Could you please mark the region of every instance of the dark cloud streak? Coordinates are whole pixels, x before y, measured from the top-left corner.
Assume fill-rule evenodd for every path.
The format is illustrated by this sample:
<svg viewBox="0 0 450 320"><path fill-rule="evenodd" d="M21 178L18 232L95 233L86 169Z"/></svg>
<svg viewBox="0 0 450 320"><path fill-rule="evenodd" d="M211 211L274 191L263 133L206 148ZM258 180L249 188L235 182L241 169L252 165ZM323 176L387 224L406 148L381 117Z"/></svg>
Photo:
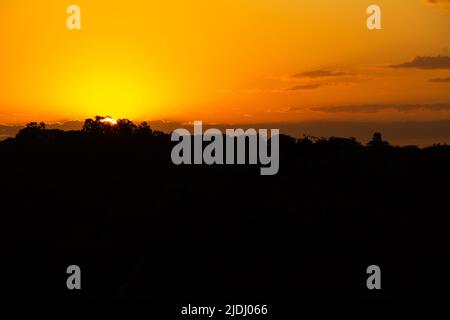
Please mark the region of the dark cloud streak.
<svg viewBox="0 0 450 320"><path fill-rule="evenodd" d="M314 79L318 78L335 77L337 77L346 76L351 75L346 73L333 71L325 70L312 70L314 71L303 72L292 75L292 78L310 78Z"/></svg>
<svg viewBox="0 0 450 320"><path fill-rule="evenodd" d="M433 78L435 79L430 79L429 82L438 83L450 83L450 78Z"/></svg>
<svg viewBox="0 0 450 320"><path fill-rule="evenodd" d="M389 66L395 68L407 68L426 69L430 70L431 69L450 69L450 56L437 56L433 57L429 56L418 56L411 61L412 62L407 62Z"/></svg>
<svg viewBox="0 0 450 320"><path fill-rule="evenodd" d="M439 104L377 104L355 105L349 105L330 107L314 107L310 108L311 111L329 113L375 113L386 110L395 110L401 112L409 112L418 110L439 111L450 111L450 103L443 103Z"/></svg>
<svg viewBox="0 0 450 320"><path fill-rule="evenodd" d="M438 4L441 3L446 4L450 4L450 0L426 0L426 2L434 4Z"/></svg>
<svg viewBox="0 0 450 320"><path fill-rule="evenodd" d="M322 85L320 84L308 84L304 85L298 85L291 87L285 90L288 91L296 91L309 90L313 90L318 88Z"/></svg>

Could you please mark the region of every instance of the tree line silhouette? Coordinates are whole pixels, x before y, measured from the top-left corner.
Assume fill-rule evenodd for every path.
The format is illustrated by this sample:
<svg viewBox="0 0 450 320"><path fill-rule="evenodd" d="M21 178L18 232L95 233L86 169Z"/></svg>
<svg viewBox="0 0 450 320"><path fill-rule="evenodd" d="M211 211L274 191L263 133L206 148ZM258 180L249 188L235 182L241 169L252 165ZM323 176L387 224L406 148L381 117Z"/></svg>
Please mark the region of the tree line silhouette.
<svg viewBox="0 0 450 320"><path fill-rule="evenodd" d="M280 136L280 170L276 176L259 176L259 167L253 165L211 166L202 165L178 166L172 164L170 154L173 144L169 134L153 130L145 123L137 125L128 120L120 120L114 125L104 121L105 116L87 120L80 131L66 131L47 129L44 123L30 123L13 138L0 142L2 243L5 247L2 268L4 291L13 296L73 297L74 293L65 291L65 269L72 264L79 264L87 282L78 297L104 297L189 299L202 298L264 299L326 297L382 298L448 296L448 231L448 183L450 176L450 146L436 145L424 148L412 146L392 146L377 132L366 145L353 138L325 138ZM380 264L383 280L381 293L368 292L365 285L367 265ZM33 271L33 286L29 282L30 267Z"/></svg>
<svg viewBox="0 0 450 320"><path fill-rule="evenodd" d="M59 129L47 129L44 122L31 122L18 132L15 138L10 138L6 140L9 142L15 141L20 142L43 142L71 140L76 137L81 138L101 139L111 141L115 140L118 141L131 139L140 141L157 137L162 137L169 140L170 135L160 131L153 131L147 122L143 122L138 125L127 119L119 119L116 123L112 124L104 119L112 119L109 117L97 116L93 119L86 119L81 130L64 131ZM313 144L322 145L340 145L343 147L362 147L363 145L354 138L340 138L336 137L324 138L319 138L306 135L298 140L285 135L281 135L287 144L294 142L300 146L313 145ZM381 148L392 148L389 142L383 140L381 132L375 132L372 138L367 144L368 147ZM443 148L448 147L445 145L434 145L433 147ZM414 146L409 146L406 148L414 148Z"/></svg>

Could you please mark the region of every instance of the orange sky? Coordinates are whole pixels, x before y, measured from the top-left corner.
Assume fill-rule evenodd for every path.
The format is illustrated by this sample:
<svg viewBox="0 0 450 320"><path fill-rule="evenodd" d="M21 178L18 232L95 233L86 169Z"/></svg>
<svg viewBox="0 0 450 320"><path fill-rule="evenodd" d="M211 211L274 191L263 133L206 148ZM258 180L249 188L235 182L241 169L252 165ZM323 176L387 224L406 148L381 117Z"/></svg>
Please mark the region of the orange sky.
<svg viewBox="0 0 450 320"><path fill-rule="evenodd" d="M436 65L432 68L395 68L389 67L411 61L417 56L450 56L450 11L443 6L427 4L425 0L346 0L235 0L150 1L138 0L117 1L93 0L0 0L0 123L24 123L28 121L60 121L89 118L98 114L137 120L160 119L179 121L201 120L214 123L265 122L312 120L427 120L450 119L450 67ZM375 2L382 8L382 30L369 31L366 27L366 7ZM82 30L68 30L66 26L66 8L72 4L80 5L82 12Z"/></svg>

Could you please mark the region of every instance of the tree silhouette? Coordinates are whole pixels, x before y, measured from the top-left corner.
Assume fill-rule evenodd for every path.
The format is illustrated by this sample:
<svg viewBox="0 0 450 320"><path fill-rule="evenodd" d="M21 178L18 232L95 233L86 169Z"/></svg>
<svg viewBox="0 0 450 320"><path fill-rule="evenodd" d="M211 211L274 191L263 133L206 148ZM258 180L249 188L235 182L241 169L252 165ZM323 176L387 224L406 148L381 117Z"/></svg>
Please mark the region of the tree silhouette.
<svg viewBox="0 0 450 320"><path fill-rule="evenodd" d="M382 134L378 132L375 132L373 135L372 140L368 142L368 146L373 147L378 147L378 148L382 147L386 147L390 146L389 142L383 140L382 138Z"/></svg>
<svg viewBox="0 0 450 320"><path fill-rule="evenodd" d="M153 133L152 129L151 128L148 124L148 123L144 121L137 127L136 132L136 136L141 137L151 137Z"/></svg>
<svg viewBox="0 0 450 320"><path fill-rule="evenodd" d="M91 119L86 119L82 128L82 132L86 134L95 136L100 135L104 133L104 124L100 121L105 118L103 117L97 116L96 115L95 120Z"/></svg>
<svg viewBox="0 0 450 320"><path fill-rule="evenodd" d="M46 132L46 126L44 122L36 123L38 122L31 122L26 125L26 127L22 129L17 133L16 138L20 140L33 140L41 138L41 139L45 138Z"/></svg>
<svg viewBox="0 0 450 320"><path fill-rule="evenodd" d="M113 130L115 134L116 134L120 137L132 137L136 131L137 130L137 126L131 121L127 119L122 119L118 120L116 125L113 126Z"/></svg>

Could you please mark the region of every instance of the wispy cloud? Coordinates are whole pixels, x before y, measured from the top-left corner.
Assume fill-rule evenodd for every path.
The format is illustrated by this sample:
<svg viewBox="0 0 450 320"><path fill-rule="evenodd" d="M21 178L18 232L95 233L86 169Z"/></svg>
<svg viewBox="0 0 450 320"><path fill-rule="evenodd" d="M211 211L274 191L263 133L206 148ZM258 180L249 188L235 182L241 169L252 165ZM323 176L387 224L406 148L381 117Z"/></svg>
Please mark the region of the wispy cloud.
<svg viewBox="0 0 450 320"><path fill-rule="evenodd" d="M401 112L409 112L417 110L440 111L450 111L450 103L441 103L439 104L373 104L353 105L349 105L329 107L313 107L309 109L312 111L318 112L333 113L376 113L385 110L395 110Z"/></svg>
<svg viewBox="0 0 450 320"><path fill-rule="evenodd" d="M292 78L309 78L313 79L320 78L335 77L348 76L352 74L350 74L336 71L324 70L318 69L320 70L315 70L311 71L303 72L292 75Z"/></svg>
<svg viewBox="0 0 450 320"><path fill-rule="evenodd" d="M301 107L295 106L293 107L289 107L285 110L282 112L296 112L305 111L305 107Z"/></svg>
<svg viewBox="0 0 450 320"><path fill-rule="evenodd" d="M227 94L234 93L259 93L264 92L264 90L256 88L252 88L254 89L222 89L218 91L221 93L229 93Z"/></svg>
<svg viewBox="0 0 450 320"><path fill-rule="evenodd" d="M318 88L322 85L320 84L307 84L303 85L297 85L286 89L286 91L296 91L309 90L313 90Z"/></svg>
<svg viewBox="0 0 450 320"><path fill-rule="evenodd" d="M450 77L448 78L434 78L429 80L429 82L440 83L450 83Z"/></svg>
<svg viewBox="0 0 450 320"><path fill-rule="evenodd" d="M433 4L450 4L450 0L425 0L426 3Z"/></svg>
<svg viewBox="0 0 450 320"><path fill-rule="evenodd" d="M422 0L424 3L439 8L446 10L450 9L450 0Z"/></svg>
<svg viewBox="0 0 450 320"><path fill-rule="evenodd" d="M412 62L407 62L389 66L395 68L405 68L428 69L450 69L450 56L444 56L438 55L440 56L418 56L411 61Z"/></svg>

